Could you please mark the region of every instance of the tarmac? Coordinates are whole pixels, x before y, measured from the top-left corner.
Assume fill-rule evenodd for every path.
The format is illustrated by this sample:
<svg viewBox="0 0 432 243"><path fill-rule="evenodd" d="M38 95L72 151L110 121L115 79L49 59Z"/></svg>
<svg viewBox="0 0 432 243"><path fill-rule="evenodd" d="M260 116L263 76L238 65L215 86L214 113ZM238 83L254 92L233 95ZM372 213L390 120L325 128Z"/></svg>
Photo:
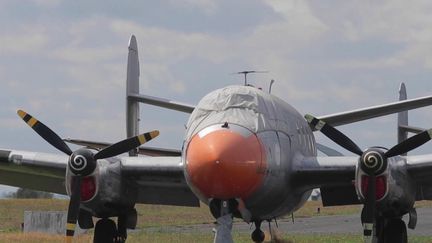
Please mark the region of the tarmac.
<svg viewBox="0 0 432 243"><path fill-rule="evenodd" d="M360 215L339 215L337 216L318 216L307 218L295 218L294 223L289 219L278 221L278 231L283 233L304 234L344 234L348 233L355 234L362 234L362 227L360 221ZM415 230L408 229L408 235L425 236L432 236L432 208L418 208L417 213L418 217L417 226ZM151 232L155 232L190 233L196 232L205 233L205 232L212 233L212 229L214 228L214 223L209 224L189 225L162 227L152 227L141 229L140 230ZM235 222L233 228L233 232L251 233L255 227L244 222ZM262 231L268 231L269 227L267 222L263 222L262 227ZM276 227L276 226L273 220L270 227ZM407 217L403 219L407 222L408 218Z"/></svg>

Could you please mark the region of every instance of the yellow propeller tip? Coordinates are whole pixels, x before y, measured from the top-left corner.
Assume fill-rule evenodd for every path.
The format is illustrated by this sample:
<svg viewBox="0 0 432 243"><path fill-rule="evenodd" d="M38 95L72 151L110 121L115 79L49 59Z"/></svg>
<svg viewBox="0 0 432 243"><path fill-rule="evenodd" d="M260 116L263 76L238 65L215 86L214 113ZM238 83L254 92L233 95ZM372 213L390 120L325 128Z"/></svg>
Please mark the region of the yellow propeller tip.
<svg viewBox="0 0 432 243"><path fill-rule="evenodd" d="M160 133L158 130L153 130L155 131L150 132L150 136L153 138L157 137Z"/></svg>
<svg viewBox="0 0 432 243"><path fill-rule="evenodd" d="M18 110L17 113L21 118L25 118L24 117L27 113L22 110Z"/></svg>

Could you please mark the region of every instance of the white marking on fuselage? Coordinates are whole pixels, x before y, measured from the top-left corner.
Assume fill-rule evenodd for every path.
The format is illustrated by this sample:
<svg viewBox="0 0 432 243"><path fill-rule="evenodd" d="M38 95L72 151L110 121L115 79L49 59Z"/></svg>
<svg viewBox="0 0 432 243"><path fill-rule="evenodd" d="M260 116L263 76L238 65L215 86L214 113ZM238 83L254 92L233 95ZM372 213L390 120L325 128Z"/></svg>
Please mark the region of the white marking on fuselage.
<svg viewBox="0 0 432 243"><path fill-rule="evenodd" d="M203 138L209 134L216 131L221 130L228 130L233 131L241 135L246 138L253 134L251 131L244 127L234 124L228 124L228 127L222 127L223 124L217 124L205 128L198 133L198 137Z"/></svg>

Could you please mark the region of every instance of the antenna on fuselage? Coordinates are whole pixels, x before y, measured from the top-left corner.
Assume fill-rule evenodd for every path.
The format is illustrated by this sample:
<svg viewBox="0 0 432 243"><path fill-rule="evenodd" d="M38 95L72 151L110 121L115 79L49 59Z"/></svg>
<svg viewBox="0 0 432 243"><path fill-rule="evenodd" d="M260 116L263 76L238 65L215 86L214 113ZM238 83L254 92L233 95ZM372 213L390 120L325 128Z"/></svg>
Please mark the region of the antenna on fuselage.
<svg viewBox="0 0 432 243"><path fill-rule="evenodd" d="M256 71L250 70L248 71L243 71L235 73L233 74L243 74L244 76L244 85L246 86L248 85L247 80L247 74L252 73L268 73L268 71Z"/></svg>
<svg viewBox="0 0 432 243"><path fill-rule="evenodd" d="M270 82L269 89L269 94L271 94L272 87L275 81L273 78Z"/></svg>

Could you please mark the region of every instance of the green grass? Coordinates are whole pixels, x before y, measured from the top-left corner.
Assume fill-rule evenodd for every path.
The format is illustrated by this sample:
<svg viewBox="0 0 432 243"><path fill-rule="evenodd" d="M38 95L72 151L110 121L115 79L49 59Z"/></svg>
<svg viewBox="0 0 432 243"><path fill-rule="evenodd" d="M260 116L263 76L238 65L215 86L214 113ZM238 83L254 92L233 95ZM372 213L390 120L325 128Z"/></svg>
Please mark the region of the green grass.
<svg viewBox="0 0 432 243"><path fill-rule="evenodd" d="M139 218L137 228L165 226L172 225L189 225L207 223L211 223L215 221L211 215L207 206L203 204L198 208L169 206L153 205L137 205L138 216ZM49 211L63 211L67 210L68 201L60 199L0 199L0 232L11 232L20 230L24 211ZM308 202L304 207L295 213L296 218L317 216L321 215L352 214L356 214L360 212L361 206L353 206L329 207L323 208L320 202ZM316 213L318 207L322 208L320 214ZM290 219L290 215L285 219Z"/></svg>

